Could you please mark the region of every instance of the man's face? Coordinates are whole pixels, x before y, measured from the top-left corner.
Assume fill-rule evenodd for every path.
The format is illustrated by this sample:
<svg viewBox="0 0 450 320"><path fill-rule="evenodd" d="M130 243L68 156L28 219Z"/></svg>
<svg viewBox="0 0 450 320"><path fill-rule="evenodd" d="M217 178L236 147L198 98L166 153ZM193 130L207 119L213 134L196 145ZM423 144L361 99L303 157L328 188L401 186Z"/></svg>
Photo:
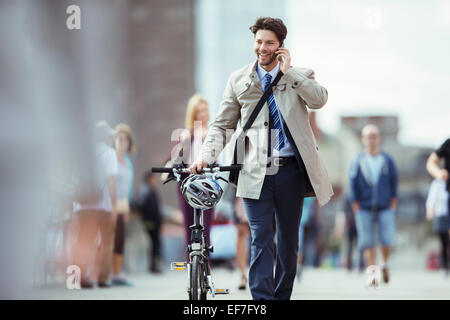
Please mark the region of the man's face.
<svg viewBox="0 0 450 320"><path fill-rule="evenodd" d="M275 61L276 57L275 53L280 46L280 43L276 35L273 31L269 30L258 30L255 35L254 50L255 54L257 55L258 61L261 66L268 66L272 64L276 65L277 62Z"/></svg>
<svg viewBox="0 0 450 320"><path fill-rule="evenodd" d="M375 130L370 130L369 132L365 133L362 137L362 141L365 148L371 150L376 149L379 147L381 139L380 138L379 132L378 132Z"/></svg>

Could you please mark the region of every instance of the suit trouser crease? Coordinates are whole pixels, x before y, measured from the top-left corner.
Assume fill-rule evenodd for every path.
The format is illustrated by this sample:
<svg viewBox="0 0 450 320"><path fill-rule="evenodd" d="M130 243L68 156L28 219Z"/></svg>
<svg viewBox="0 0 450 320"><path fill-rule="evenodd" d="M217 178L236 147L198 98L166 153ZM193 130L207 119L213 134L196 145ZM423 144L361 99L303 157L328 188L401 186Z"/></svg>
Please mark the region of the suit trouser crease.
<svg viewBox="0 0 450 320"><path fill-rule="evenodd" d="M296 270L298 243L298 233L304 194L306 187L304 173L295 162L281 167L276 175L266 175L259 200L245 198L244 201L251 231L252 238L251 249L251 259L249 271L249 286L254 299L290 299ZM274 219L276 224L276 253L277 251L275 274L273 269L274 263L274 245L273 241L274 231L273 225Z"/></svg>

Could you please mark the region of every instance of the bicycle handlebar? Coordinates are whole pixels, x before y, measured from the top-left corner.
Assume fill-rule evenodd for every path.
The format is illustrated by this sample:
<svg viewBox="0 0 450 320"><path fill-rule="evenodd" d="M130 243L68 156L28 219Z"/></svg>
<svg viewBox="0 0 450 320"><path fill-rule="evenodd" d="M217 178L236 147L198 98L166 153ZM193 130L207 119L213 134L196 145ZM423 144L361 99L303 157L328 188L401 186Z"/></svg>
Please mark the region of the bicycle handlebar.
<svg viewBox="0 0 450 320"><path fill-rule="evenodd" d="M232 171L238 171L241 169L241 165L233 165L229 166L215 166L203 168L200 173L206 173ZM151 171L154 173L171 173L175 171L176 172L181 174L182 173L190 173L190 169L181 167L180 168L174 167L152 167Z"/></svg>

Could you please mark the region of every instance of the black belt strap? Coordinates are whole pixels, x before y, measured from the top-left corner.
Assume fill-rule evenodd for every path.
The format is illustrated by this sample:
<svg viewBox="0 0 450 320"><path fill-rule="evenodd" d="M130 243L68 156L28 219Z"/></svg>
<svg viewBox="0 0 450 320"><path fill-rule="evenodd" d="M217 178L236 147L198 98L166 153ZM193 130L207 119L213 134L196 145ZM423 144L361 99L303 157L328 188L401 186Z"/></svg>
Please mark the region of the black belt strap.
<svg viewBox="0 0 450 320"><path fill-rule="evenodd" d="M236 141L235 150L234 148L233 164L239 164L243 164L243 159L238 159L241 161L238 163L237 160L237 146L238 142L243 143L247 133L263 106L273 92L272 87L275 86L283 75L283 72L280 70L268 89L264 93L258 102L255 108L247 121L243 127L241 132Z"/></svg>

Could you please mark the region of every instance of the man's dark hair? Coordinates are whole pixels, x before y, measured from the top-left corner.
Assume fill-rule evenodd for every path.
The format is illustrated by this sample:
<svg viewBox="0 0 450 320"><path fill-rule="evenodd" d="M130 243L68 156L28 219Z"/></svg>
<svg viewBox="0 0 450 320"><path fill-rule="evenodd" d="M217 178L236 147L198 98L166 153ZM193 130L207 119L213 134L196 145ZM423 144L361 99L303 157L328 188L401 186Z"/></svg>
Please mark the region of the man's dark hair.
<svg viewBox="0 0 450 320"><path fill-rule="evenodd" d="M256 20L256 21L254 25L253 25L249 28L255 36L258 30L269 30L273 31L276 35L280 43L280 46L282 46L287 34L287 29L285 25L281 19L268 17L261 17Z"/></svg>

